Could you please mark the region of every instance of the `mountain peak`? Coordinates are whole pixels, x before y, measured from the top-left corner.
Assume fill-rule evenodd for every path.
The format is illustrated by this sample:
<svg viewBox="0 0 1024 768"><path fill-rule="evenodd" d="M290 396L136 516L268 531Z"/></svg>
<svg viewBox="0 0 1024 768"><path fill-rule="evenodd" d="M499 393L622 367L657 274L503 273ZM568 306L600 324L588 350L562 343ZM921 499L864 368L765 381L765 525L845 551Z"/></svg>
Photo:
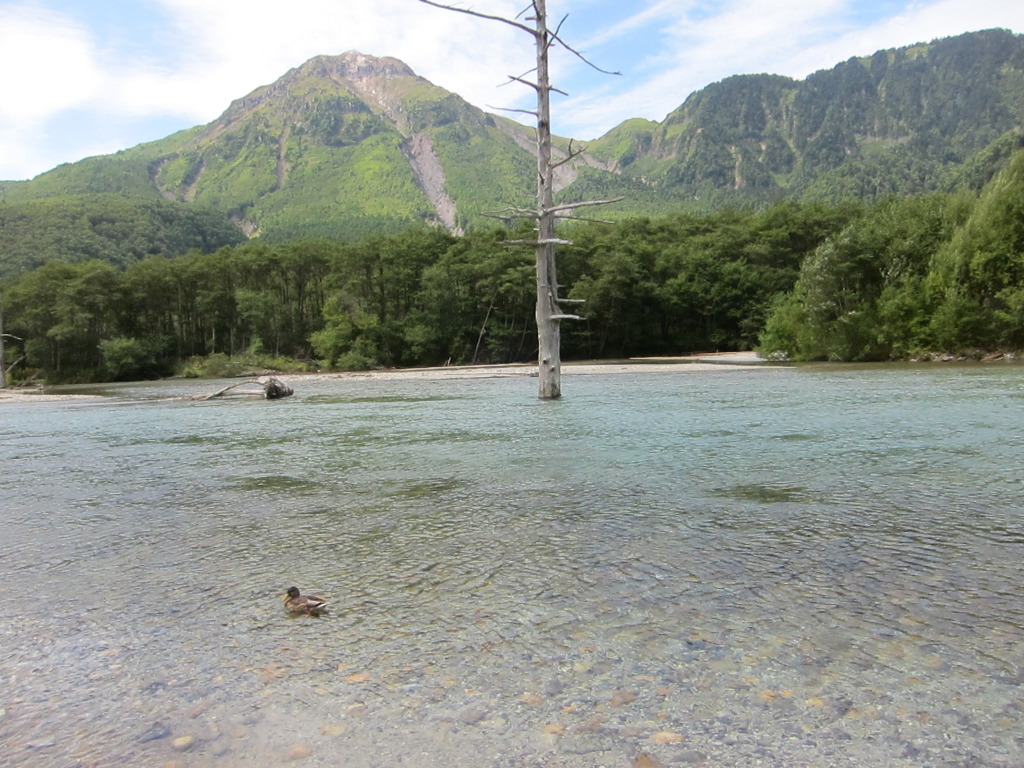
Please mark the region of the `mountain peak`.
<svg viewBox="0 0 1024 768"><path fill-rule="evenodd" d="M319 73L348 80L357 80L371 78L415 77L415 72L407 65L398 59L390 57L377 57L352 50L336 56L323 55L312 58L299 68L297 72L303 74Z"/></svg>
<svg viewBox="0 0 1024 768"><path fill-rule="evenodd" d="M382 89L383 81L400 80L418 77L410 67L398 59L390 57L375 57L352 50L339 55L320 55L310 59L300 66L291 69L275 82L258 88L247 95L232 102L216 123L222 125L234 122L269 101L286 93L298 83L316 78L335 82L369 102L378 102L378 109L386 106L379 103L386 86Z"/></svg>

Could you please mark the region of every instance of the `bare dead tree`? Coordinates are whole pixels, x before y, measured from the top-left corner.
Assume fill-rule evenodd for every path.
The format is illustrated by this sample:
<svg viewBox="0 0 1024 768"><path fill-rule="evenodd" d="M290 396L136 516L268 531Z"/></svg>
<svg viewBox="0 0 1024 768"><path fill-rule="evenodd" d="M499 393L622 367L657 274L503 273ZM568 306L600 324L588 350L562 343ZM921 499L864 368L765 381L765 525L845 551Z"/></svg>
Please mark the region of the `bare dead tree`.
<svg viewBox="0 0 1024 768"><path fill-rule="evenodd" d="M294 390L289 386L275 377L270 377L266 379L253 379L232 384L212 393L206 395L193 397L192 399L204 401L225 396L228 393L247 396L259 396L269 400L285 398L294 394ZM259 390L235 391L237 388L256 385Z"/></svg>
<svg viewBox="0 0 1024 768"><path fill-rule="evenodd" d="M552 91L565 94L550 84L549 51L553 45L558 44L592 67L601 71L559 36L561 22L555 30L548 28L546 0L533 0L524 12L514 19L487 14L430 0L419 0L427 5L509 25L532 36L535 40L536 68L525 75L509 76L509 80L528 86L536 91L537 110L514 110L536 116L537 171L537 204L534 210L511 208L501 218L533 219L536 223L537 239L509 243L534 246L536 253L536 278L537 288L536 317L538 340L539 395L541 399L558 399L561 395L560 322L580 317L566 311L561 306L575 302L558 296L555 245L572 243L556 237L555 228L558 219L574 219L576 209L615 201L592 201L554 205L554 171L560 166L573 160L583 152L570 145L568 156L556 161L552 158L552 146L550 96Z"/></svg>

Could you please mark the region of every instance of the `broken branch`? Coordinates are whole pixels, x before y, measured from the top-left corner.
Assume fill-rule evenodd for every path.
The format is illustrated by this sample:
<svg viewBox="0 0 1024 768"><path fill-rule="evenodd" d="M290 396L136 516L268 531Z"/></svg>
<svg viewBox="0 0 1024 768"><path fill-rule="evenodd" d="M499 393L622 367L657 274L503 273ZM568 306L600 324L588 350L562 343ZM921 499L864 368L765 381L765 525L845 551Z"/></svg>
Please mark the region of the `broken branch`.
<svg viewBox="0 0 1024 768"><path fill-rule="evenodd" d="M526 32L535 37L538 35L538 31L526 25L503 17L486 14L472 10L436 2L432 0L419 0L421 2L434 7L457 12L476 17L494 21L498 21Z"/></svg>
<svg viewBox="0 0 1024 768"><path fill-rule="evenodd" d="M279 399L292 395L295 391L288 385L273 376L264 381L257 379L234 383L208 395L194 397L195 400L204 401L220 397L239 387L250 385L258 385L262 388L262 392L238 392L234 394L245 396L261 396L267 399Z"/></svg>

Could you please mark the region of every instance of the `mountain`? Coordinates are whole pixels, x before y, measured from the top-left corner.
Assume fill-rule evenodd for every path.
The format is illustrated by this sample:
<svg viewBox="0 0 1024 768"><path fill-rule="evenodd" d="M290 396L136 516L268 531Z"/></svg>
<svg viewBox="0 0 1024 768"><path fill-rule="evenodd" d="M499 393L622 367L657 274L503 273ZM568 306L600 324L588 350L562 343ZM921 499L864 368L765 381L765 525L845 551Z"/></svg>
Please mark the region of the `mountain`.
<svg viewBox="0 0 1024 768"><path fill-rule="evenodd" d="M132 200L171 203L230 218L246 236L280 241L306 237L356 238L426 223L456 231L491 221L480 214L530 202L535 176L532 129L484 112L422 78L399 60L353 53L317 57L231 104L216 121L114 154L62 165L28 182L0 184L0 201L12 208L43 198L117 194ZM1024 37L1004 30L989 30L854 58L801 80L767 74L730 77L693 94L661 122L630 119L590 144L586 154L561 168L561 196L576 199L625 195L606 215L658 214L682 208L705 211L732 205L761 204L786 197L835 200L983 186L1024 143Z"/></svg>
<svg viewBox="0 0 1024 768"><path fill-rule="evenodd" d="M1001 30L990 30L855 58L799 81L775 75L734 76L696 92L660 123L636 120L625 122L589 146L589 151L618 173L691 197L716 194L719 199L760 199L797 194L816 198L871 198L891 193L908 194L935 190L956 182L961 165L1002 137L1018 132L1024 120L1024 37Z"/></svg>
<svg viewBox="0 0 1024 768"><path fill-rule="evenodd" d="M214 122L112 155L92 158L59 167L7 192L9 201L53 195L115 193L185 202L227 214L247 235L291 239L305 236L353 238L372 233L397 231L417 223L435 224L457 231L477 219L478 212L528 200L535 173L530 151L531 132L517 123L488 114L418 76L401 61L351 52L336 57L320 56L236 101Z"/></svg>

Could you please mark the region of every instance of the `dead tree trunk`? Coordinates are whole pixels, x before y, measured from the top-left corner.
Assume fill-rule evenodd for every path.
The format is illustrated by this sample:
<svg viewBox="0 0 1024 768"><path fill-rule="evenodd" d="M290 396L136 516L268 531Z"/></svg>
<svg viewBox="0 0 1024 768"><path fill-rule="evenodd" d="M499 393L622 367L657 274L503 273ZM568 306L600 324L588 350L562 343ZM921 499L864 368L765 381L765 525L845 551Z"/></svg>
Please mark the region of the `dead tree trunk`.
<svg viewBox="0 0 1024 768"><path fill-rule="evenodd" d="M546 20L546 0L535 0L537 79L537 217L536 270L537 286L536 319L538 331L538 353L539 397L543 399L558 399L561 395L560 313L557 301L558 288L555 251L555 231L553 173L551 149L550 77L548 55L550 43Z"/></svg>
<svg viewBox="0 0 1024 768"><path fill-rule="evenodd" d="M531 0L532 14L525 19L534 23L532 27L515 20L481 13L428 0L419 0L429 5L511 25L533 36L536 50L535 81L513 75L510 79L533 88L537 96L537 111L526 111L536 117L537 171L537 203L535 211L512 209L504 218L533 219L536 223L537 236L535 240L511 242L534 247L536 252L536 275L537 295L535 312L538 338L539 395L541 399L559 399L561 394L560 322L566 319L580 319L576 315L564 313L560 305L569 301L558 297L558 289L555 245L572 243L556 238L555 225L558 218L576 218L570 214L578 207L615 201L593 201L556 206L554 202L554 171L561 164L571 161L582 152L570 149L569 156L557 162L552 162L552 145L550 95L555 88L550 83L549 50L556 42L593 66L574 49L561 40L556 30L548 29L546 0Z"/></svg>

